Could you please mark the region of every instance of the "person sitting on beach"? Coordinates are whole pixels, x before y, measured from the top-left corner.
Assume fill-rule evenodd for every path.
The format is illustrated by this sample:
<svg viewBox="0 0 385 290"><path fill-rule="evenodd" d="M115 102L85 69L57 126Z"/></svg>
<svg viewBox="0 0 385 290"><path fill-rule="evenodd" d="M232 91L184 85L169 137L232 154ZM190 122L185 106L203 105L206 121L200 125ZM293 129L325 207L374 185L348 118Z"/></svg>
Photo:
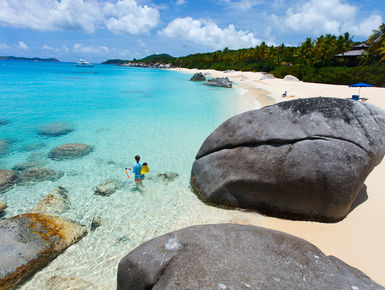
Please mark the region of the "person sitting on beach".
<svg viewBox="0 0 385 290"><path fill-rule="evenodd" d="M136 186L142 185L142 183L145 177L145 174L141 174L141 171L143 164L144 163L140 162L140 157L141 156L137 155L135 157L136 162L131 170L131 168L127 168L130 170L135 174L135 183L138 185Z"/></svg>
<svg viewBox="0 0 385 290"><path fill-rule="evenodd" d="M286 89L282 95L282 97L286 97L287 96L287 92Z"/></svg>

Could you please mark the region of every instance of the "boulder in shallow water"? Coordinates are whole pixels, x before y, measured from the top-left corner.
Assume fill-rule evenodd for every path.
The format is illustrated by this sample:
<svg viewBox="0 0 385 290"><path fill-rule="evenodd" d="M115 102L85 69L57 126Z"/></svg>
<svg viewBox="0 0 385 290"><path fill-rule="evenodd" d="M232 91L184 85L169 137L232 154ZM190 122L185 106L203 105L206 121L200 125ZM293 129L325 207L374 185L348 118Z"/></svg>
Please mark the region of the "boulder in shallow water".
<svg viewBox="0 0 385 290"><path fill-rule="evenodd" d="M206 81L206 79L202 72L198 72L197 74L196 72L190 80L191 81Z"/></svg>
<svg viewBox="0 0 385 290"><path fill-rule="evenodd" d="M0 139L0 156L6 155L8 153L9 145L7 141L8 140L2 139Z"/></svg>
<svg viewBox="0 0 385 290"><path fill-rule="evenodd" d="M27 162L19 163L12 167L12 170L19 171L23 171L32 168L37 168L45 165L45 162L41 161L29 161Z"/></svg>
<svg viewBox="0 0 385 290"><path fill-rule="evenodd" d="M288 81L294 82L298 82L300 81L297 77L290 75L286 75L283 79L283 80Z"/></svg>
<svg viewBox="0 0 385 290"><path fill-rule="evenodd" d="M111 195L112 194L117 190L121 188L123 184L122 183L121 181L113 179L110 179L108 180L102 184L98 185L95 190L94 194L98 195L107 196Z"/></svg>
<svg viewBox="0 0 385 290"><path fill-rule="evenodd" d="M196 194L205 202L214 205L255 210L270 215L282 218L329 222L341 221L349 212L368 175L381 161L385 153L385 112L371 104L344 99L322 98L311 98L283 102L257 110L250 111L231 118L218 127L205 141L198 153L192 169L191 184Z"/></svg>
<svg viewBox="0 0 385 290"><path fill-rule="evenodd" d="M46 265L68 247L75 243L87 234L86 228L75 222L71 221L66 221L58 217L37 213L29 213L10 218L0 221L0 235L2 238L0 245L0 288L4 289L13 288L23 282L31 275Z"/></svg>
<svg viewBox="0 0 385 290"><path fill-rule="evenodd" d="M333 256L327 256L316 247L305 240L280 232L259 227L230 224L193 226L155 238L139 246L121 260L118 267L117 290L130 289L384 289L359 270L350 266Z"/></svg>
<svg viewBox="0 0 385 290"><path fill-rule="evenodd" d="M44 125L37 130L37 134L48 137L55 137L65 135L73 131L74 129L72 125L65 122L52 122Z"/></svg>
<svg viewBox="0 0 385 290"><path fill-rule="evenodd" d="M60 171L56 171L48 168L29 168L19 173L17 177L16 183L20 184L24 184L32 182L50 181L54 181L60 179L64 174L64 173Z"/></svg>
<svg viewBox="0 0 385 290"><path fill-rule="evenodd" d="M56 188L49 194L38 202L31 211L32 212L38 212L50 214L58 214L62 213L66 211L70 208L70 202L68 199L68 191L63 187L59 186Z"/></svg>
<svg viewBox="0 0 385 290"><path fill-rule="evenodd" d="M7 190L10 187L15 183L18 173L16 171L10 170L0 169L0 192Z"/></svg>
<svg viewBox="0 0 385 290"><path fill-rule="evenodd" d="M48 153L48 157L54 160L61 161L66 160L70 160L82 157L88 154L93 150L92 146L86 144L78 143L69 143L67 144L61 145L54 148Z"/></svg>
<svg viewBox="0 0 385 290"><path fill-rule="evenodd" d="M204 84L204 85L220 87L228 88L232 88L232 82L227 78L229 77L226 77L222 78L214 78L209 80L202 84Z"/></svg>
<svg viewBox="0 0 385 290"><path fill-rule="evenodd" d="M5 210L7 208L7 204L1 201L0 202L0 218L3 214L4 216Z"/></svg>

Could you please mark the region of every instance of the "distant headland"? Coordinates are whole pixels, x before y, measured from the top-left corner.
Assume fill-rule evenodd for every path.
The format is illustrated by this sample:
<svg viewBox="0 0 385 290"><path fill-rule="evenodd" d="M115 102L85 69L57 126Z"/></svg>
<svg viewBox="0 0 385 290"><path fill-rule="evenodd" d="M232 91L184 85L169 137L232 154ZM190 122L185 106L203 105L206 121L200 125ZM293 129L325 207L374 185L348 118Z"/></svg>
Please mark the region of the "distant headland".
<svg viewBox="0 0 385 290"><path fill-rule="evenodd" d="M6 56L0 56L0 60L10 60L27 61L50 62L59 62L61 61L55 58L42 58L36 57L30 58L24 57Z"/></svg>

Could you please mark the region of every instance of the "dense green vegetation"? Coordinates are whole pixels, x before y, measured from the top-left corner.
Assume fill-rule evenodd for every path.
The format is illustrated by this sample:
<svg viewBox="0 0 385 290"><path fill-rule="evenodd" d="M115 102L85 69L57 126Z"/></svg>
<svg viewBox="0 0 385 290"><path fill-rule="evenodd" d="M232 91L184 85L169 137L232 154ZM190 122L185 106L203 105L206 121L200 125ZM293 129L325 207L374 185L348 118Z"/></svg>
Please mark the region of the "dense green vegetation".
<svg viewBox="0 0 385 290"><path fill-rule="evenodd" d="M288 74L293 75L304 81L339 84L350 84L358 82L365 82L377 86L385 86L385 24L381 24L378 30L374 30L366 43L371 46L363 55L356 57L337 57L337 55L348 51L360 43L353 42L352 38L348 33L338 36L329 34L320 36L316 39L308 38L298 47L288 47L283 44L279 46L269 46L264 42L253 48L233 50L227 48L213 52L193 54L183 57L175 58L166 54L152 55L140 60L134 60L134 62L141 62L149 64L158 63L170 63L174 66L189 68L225 70L254 71L260 71L272 73L277 77L283 77Z"/></svg>

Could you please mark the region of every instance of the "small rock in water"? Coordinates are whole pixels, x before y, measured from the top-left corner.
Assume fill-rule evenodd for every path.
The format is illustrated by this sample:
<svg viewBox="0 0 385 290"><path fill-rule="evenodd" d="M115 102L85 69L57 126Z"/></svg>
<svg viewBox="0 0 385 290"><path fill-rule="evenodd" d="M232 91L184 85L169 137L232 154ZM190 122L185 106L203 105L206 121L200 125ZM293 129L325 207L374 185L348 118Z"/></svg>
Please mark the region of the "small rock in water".
<svg viewBox="0 0 385 290"><path fill-rule="evenodd" d="M7 208L7 204L1 201L0 202L0 218L3 214L4 216L5 210Z"/></svg>
<svg viewBox="0 0 385 290"><path fill-rule="evenodd" d="M42 289L68 290L96 290L101 289L94 284L88 281L75 277L69 277L53 276L49 278L45 277L45 279L41 279L42 283L39 288Z"/></svg>
<svg viewBox="0 0 385 290"><path fill-rule="evenodd" d="M93 193L97 195L108 196L114 193L114 192L122 187L122 182L118 181L120 180L111 179L104 182L104 183L97 186L95 192Z"/></svg>
<svg viewBox="0 0 385 290"><path fill-rule="evenodd" d="M27 151L26 152L38 150L43 148L47 146L47 144L42 142L37 142L39 143L34 143L28 144L24 146L19 150L23 151Z"/></svg>
<svg viewBox="0 0 385 290"><path fill-rule="evenodd" d="M43 136L50 137L55 137L64 135L69 133L73 131L74 129L72 125L64 122L51 122L53 123L48 123L39 128L37 131L38 134Z"/></svg>
<svg viewBox="0 0 385 290"><path fill-rule="evenodd" d="M94 231L95 230L102 225L102 218L99 216L95 217L93 217L91 224L91 231Z"/></svg>
<svg viewBox="0 0 385 290"><path fill-rule="evenodd" d="M67 144L61 145L54 148L48 153L48 157L52 159L57 161L70 160L82 157L90 153L93 149L93 147L89 145L85 144L77 143L69 143Z"/></svg>
<svg viewBox="0 0 385 290"><path fill-rule="evenodd" d="M179 178L179 174L174 172L168 172L164 173L160 173L156 175L156 177L166 182L174 181L178 176Z"/></svg>
<svg viewBox="0 0 385 290"><path fill-rule="evenodd" d="M116 240L118 243L125 242L130 242L131 240L132 239L126 236L123 236L121 237Z"/></svg>
<svg viewBox="0 0 385 290"><path fill-rule="evenodd" d="M32 212L38 212L45 213L58 214L62 213L66 211L70 208L70 203L68 199L68 192L64 187L58 186L60 187L55 188L52 192L38 202L31 211Z"/></svg>
<svg viewBox="0 0 385 290"><path fill-rule="evenodd" d="M64 173L60 171L56 171L51 169L45 168L30 168L21 172L17 177L16 183L21 184L29 183L31 182L50 181L54 181L60 178L64 175Z"/></svg>
<svg viewBox="0 0 385 290"><path fill-rule="evenodd" d="M11 187L15 182L18 174L18 172L11 170L0 169L0 192L4 191Z"/></svg>

